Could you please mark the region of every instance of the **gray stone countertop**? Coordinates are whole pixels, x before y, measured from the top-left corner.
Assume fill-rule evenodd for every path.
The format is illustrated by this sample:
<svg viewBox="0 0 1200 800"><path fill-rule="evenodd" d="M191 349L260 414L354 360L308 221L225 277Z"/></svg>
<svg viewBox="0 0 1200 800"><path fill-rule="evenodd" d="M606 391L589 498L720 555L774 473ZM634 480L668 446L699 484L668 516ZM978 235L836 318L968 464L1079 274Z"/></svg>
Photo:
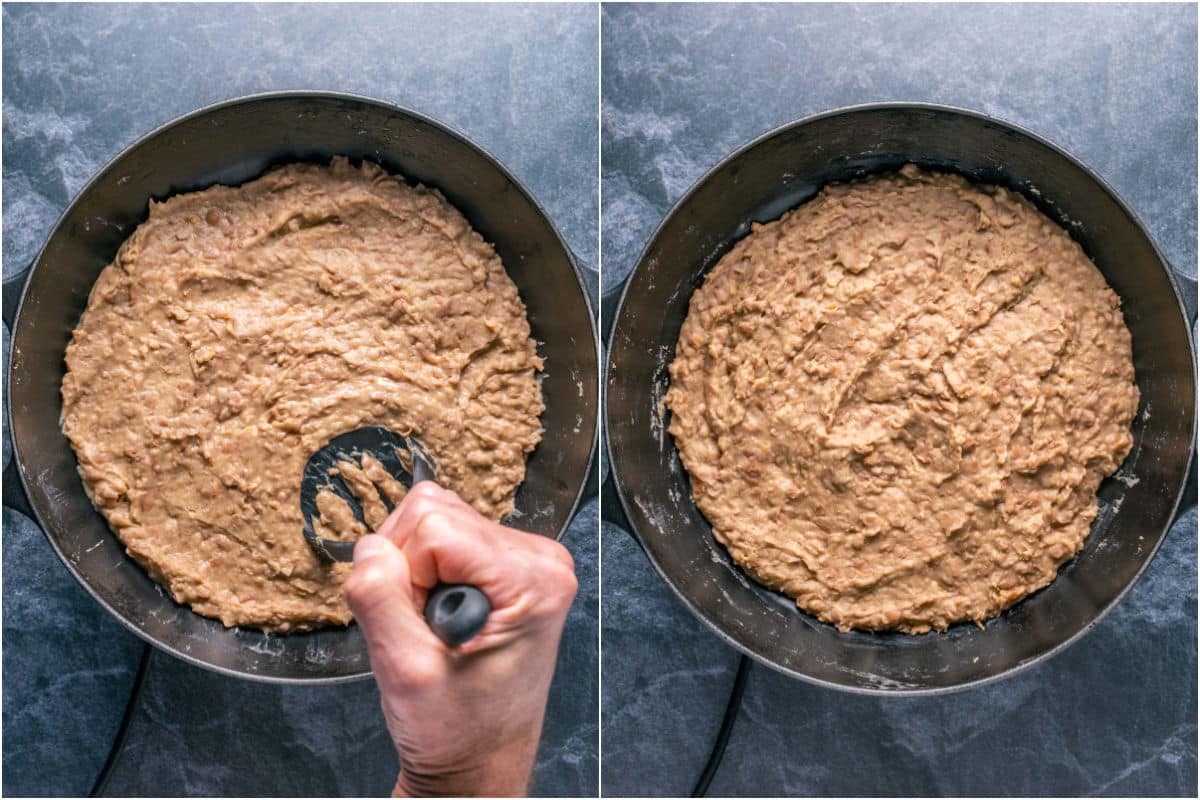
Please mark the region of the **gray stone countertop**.
<svg viewBox="0 0 1200 800"><path fill-rule="evenodd" d="M3 12L3 275L7 282L27 270L55 220L86 181L123 148L160 124L212 102L257 92L287 89L325 89L369 95L414 109L455 127L497 157L531 189L583 263L587 283L596 286L597 142L596 124L597 14L594 6L450 6L264 5L5 5ZM113 795L380 795L390 790L397 766L371 681L316 689L255 684L208 673L155 651L126 745L106 790ZM31 521L5 508L3 524L4 602L3 792L7 795L86 795L104 761L126 703L142 646L78 586ZM541 795L588 795L597 792L597 519L594 502L577 516L564 540L576 558L581 586L562 646L533 787ZM5 434L4 463L11 457Z"/></svg>
<svg viewBox="0 0 1200 800"><path fill-rule="evenodd" d="M602 16L602 225L605 292L619 286L666 211L704 172L739 146L774 127L809 114L858 103L889 100L931 101L980 110L1031 129L1069 150L1099 172L1136 211L1177 271L1194 277L1196 268L1196 6L802 5L771 6L605 6ZM726 755L709 791L714 795L1196 795L1197 791L1196 514L1180 517L1145 574L1115 610L1079 641L1053 658L1000 683L945 696L900 699L853 695L821 689L754 664ZM685 610L625 533L606 524L602 536L603 601L602 789L605 795L678 795L690 791L716 734L739 657Z"/></svg>

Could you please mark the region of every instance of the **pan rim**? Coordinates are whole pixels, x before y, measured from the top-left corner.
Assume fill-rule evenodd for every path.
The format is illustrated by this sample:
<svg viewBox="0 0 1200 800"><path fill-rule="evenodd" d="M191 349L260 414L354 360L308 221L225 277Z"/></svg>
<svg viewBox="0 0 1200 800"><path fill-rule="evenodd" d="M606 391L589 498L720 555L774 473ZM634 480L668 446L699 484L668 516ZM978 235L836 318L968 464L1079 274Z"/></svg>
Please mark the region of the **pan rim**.
<svg viewBox="0 0 1200 800"><path fill-rule="evenodd" d="M952 105L919 101L884 101L847 105L809 115L779 125L750 139L707 169L669 208L646 241L624 283L614 310L604 368L606 388L613 368L613 344L627 302L632 280L645 263L654 244L674 217L709 180L725 166L766 141L797 128L832 117L879 111L916 110L963 116L991 124L1026 137L1078 168L1114 201L1149 244L1171 288L1187 338L1193 394L1196 386L1196 342L1180 291L1179 280L1157 244L1135 212L1097 172L1067 150L1032 131L994 115ZM1083 637L1115 608L1145 573L1178 516L1187 481L1186 471L1175 491L1167 521L1140 566L1129 581L1087 624L1049 649L991 675L947 686L890 688L847 685L819 678L784 666L742 644L707 616L667 575L663 567L650 552L629 513L633 505L627 498L618 459L613 454L608 391L603 393L603 436L615 493L632 530L625 532L633 536L660 577L691 613L727 644L737 651L786 676L830 690L868 696L905 697L943 695L968 690L1006 679L1055 655ZM1188 463L1196 456L1197 415L1193 409L1188 444Z"/></svg>
<svg viewBox="0 0 1200 800"><path fill-rule="evenodd" d="M25 273L10 334L13 343L20 328L28 294L34 275L44 261L45 252L77 205L124 159L143 145L176 127L212 113L236 106L267 101L294 99L313 99L347 101L378 108L410 118L446 134L481 155L523 194L550 229L570 264L575 286L584 307L592 340L598 386L602 376L596 312L584 285L579 261L546 210L524 183L497 157L452 126L404 106L364 95L319 89L291 89L241 95L211 103L169 120L141 135L111 158L86 182L64 208ZM153 647L195 666L224 675L254 682L281 685L328 685L361 681L373 675L372 668L352 674L298 678L239 671L207 662L158 640L128 620L110 604L85 580L60 547L35 503L30 500L29 505L38 526L60 561L88 594L125 628ZM554 537L557 542L562 539L586 498L590 466L597 456L600 410L591 417L591 444L584 475L564 523ZM22 489L29 498L31 482L13 426L12 389L5 392L4 402L16 470ZM11 357L5 374L6 386L10 386L16 363ZM236 628L267 635L257 628ZM339 630L331 626L314 631ZM353 621L341 630L349 631Z"/></svg>

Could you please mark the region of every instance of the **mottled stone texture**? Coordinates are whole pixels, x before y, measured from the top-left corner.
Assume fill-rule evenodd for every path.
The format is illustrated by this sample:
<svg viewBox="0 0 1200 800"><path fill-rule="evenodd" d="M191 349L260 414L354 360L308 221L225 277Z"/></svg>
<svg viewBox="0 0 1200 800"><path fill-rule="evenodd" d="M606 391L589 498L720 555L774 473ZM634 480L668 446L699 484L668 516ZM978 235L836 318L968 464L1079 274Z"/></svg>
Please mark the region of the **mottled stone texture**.
<svg viewBox="0 0 1200 800"><path fill-rule="evenodd" d="M107 755L132 685L141 645L71 578L33 521L6 507L3 512L3 794L86 796Z"/></svg>
<svg viewBox="0 0 1200 800"><path fill-rule="evenodd" d="M107 790L112 795L370 796L388 792L396 776L397 761L380 712L378 692L373 681L314 688L268 685L232 679L191 666L156 651L128 741ZM597 675L596 660L598 584L595 551L596 512L594 503L579 513L564 541L576 557L580 590L565 632L533 784L535 794L572 796L595 794L597 781Z"/></svg>
<svg viewBox="0 0 1200 800"><path fill-rule="evenodd" d="M597 261L597 9L593 6L260 5L18 5L3 10L3 275L7 281L26 271L56 219L89 177L133 140L172 118L223 99L272 89L327 89L368 95L416 109L460 130L513 170L543 205L583 264L594 296ZM377 795L389 791L396 767L372 682L315 689L267 686L217 676L156 653L127 744L107 790L117 795ZM86 794L108 750L125 704L141 647L75 583L32 522L4 511L4 794ZM588 795L597 792L597 520L594 505L579 514L564 541L577 559L581 587L563 643L533 789L548 795Z"/></svg>
<svg viewBox="0 0 1200 800"><path fill-rule="evenodd" d="M746 141L790 120L845 105L882 100L932 101L978 109L1030 128L1071 151L1099 172L1136 211L1179 273L1196 275L1196 11L1194 6L1011 6L986 5L605 6L602 17L603 283L606 292L621 284L662 215L705 171ZM711 787L712 795L1195 795L1197 790L1196 514L1182 515L1145 574L1118 607L1081 640L1047 662L994 685L937 698L890 699L829 692L754 665L726 757ZM713 742L737 662L736 655L690 615L623 532L606 526L603 537L603 790L606 795L676 795L689 791Z"/></svg>

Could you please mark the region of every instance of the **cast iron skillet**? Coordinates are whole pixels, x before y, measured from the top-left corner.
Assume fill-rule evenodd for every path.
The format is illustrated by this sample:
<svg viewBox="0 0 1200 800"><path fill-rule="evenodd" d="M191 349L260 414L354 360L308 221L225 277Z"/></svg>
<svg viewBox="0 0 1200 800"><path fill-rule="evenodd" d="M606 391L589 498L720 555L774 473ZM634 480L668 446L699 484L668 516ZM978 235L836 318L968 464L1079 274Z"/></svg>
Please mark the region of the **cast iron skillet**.
<svg viewBox="0 0 1200 800"><path fill-rule="evenodd" d="M65 347L97 276L132 230L147 217L147 199L252 179L274 165L300 160L326 162L335 154L376 161L390 171L441 190L495 248L525 301L534 336L545 362L543 440L528 460L526 479L517 493L514 526L546 536L561 537L581 498L596 442L598 358L592 313L571 254L540 206L503 166L464 137L427 117L367 98L332 93L290 92L252 96L213 105L163 126L125 150L82 190L53 230L30 272L13 328L8 398L15 457L31 510L67 567L90 593L132 631L163 650L198 665L236 676L279 682L336 682L370 675L366 645L357 626L290 635L268 635L253 629L228 629L177 604L132 560L84 494L74 454L59 426ZM6 479L6 490L20 487Z"/></svg>
<svg viewBox="0 0 1200 800"><path fill-rule="evenodd" d="M786 125L747 145L711 170L673 207L644 250L614 314L606 377L606 432L613 482L628 524L658 571L687 606L723 639L772 668L821 685L862 692L915 693L943 691L997 678L1048 655L1085 632L1123 595L1151 559L1172 519L1185 485L1193 449L1195 380L1190 326L1166 263L1138 221L1101 179L1061 149L1020 128L975 113L932 105L886 104L843 109ZM1083 548L1049 587L1027 598L981 629L969 624L926 635L843 633L798 610L791 600L754 582L735 566L695 505L661 406L678 335L692 293L706 273L754 221L766 222L812 197L823 184L901 167L907 161L1018 189L1073 234L1122 298L1125 317L1132 333L1136 378L1143 399L1134 426L1134 448L1119 473L1125 482L1110 479L1100 488L1102 510ZM602 501L607 516L618 503Z"/></svg>

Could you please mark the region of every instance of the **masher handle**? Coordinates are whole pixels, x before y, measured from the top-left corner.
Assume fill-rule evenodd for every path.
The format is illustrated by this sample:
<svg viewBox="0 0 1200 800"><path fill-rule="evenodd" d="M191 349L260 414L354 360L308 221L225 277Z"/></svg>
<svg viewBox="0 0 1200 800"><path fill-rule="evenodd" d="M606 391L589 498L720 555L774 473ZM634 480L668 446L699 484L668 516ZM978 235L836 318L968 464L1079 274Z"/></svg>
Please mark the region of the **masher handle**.
<svg viewBox="0 0 1200 800"><path fill-rule="evenodd" d="M457 647L472 639L485 625L491 610L490 600L477 588L467 584L439 584L430 591L426 602L424 616L429 626L438 637L451 647Z"/></svg>
<svg viewBox="0 0 1200 800"><path fill-rule="evenodd" d="M425 607L424 616L431 630L450 647L457 647L469 641L484 627L491 610L491 605L486 595L476 587L466 584L443 584L439 583L429 593ZM421 444L411 437L407 437L406 442L412 462L413 487L425 480L432 480L436 474L431 460Z"/></svg>

